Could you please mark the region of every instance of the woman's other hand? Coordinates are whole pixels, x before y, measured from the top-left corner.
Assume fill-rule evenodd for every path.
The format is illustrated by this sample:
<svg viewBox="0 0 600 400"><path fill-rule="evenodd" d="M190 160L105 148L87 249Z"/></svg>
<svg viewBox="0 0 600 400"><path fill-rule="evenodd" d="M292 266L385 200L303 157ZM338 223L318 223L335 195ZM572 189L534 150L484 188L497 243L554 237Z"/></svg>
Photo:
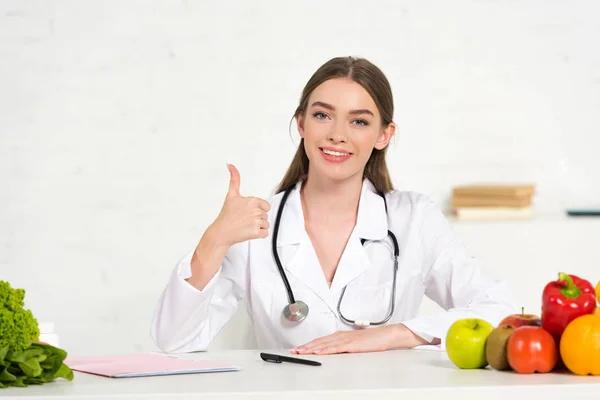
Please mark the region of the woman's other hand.
<svg viewBox="0 0 600 400"><path fill-rule="evenodd" d="M333 334L316 339L306 344L290 350L294 354L315 354L320 355L342 353L349 353L372 352L383 351L395 348L410 348L431 343L429 343L412 332L402 324L397 324L388 326L352 331L339 331Z"/></svg>

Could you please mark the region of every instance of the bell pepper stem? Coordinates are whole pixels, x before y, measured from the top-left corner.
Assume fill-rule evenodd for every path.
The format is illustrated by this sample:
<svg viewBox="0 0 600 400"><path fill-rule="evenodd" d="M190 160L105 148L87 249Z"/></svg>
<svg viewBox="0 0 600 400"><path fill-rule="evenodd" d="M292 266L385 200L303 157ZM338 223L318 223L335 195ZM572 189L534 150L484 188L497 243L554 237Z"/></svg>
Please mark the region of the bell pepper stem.
<svg viewBox="0 0 600 400"><path fill-rule="evenodd" d="M581 289L575 285L571 277L567 273L559 272L559 282L566 282L566 285L560 290L563 295L568 298L578 298L581 293Z"/></svg>

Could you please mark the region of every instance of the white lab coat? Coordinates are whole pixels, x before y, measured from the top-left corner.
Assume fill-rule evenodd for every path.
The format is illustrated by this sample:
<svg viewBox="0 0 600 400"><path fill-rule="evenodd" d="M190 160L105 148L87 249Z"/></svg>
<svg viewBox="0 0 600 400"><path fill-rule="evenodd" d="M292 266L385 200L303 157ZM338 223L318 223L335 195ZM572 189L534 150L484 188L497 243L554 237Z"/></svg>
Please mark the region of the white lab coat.
<svg viewBox="0 0 600 400"><path fill-rule="evenodd" d="M269 218L271 229L268 237L236 244L230 248L219 271L201 292L185 281L190 275L191 250L175 267L169 281L157 304L152 322L151 336L158 347L166 352L204 351L236 311L239 301L244 299L253 324L258 346L264 349L289 349L341 330L361 329L344 323L338 315L337 305L342 288L347 287L340 310L346 318L376 321L384 319L390 309L393 271L393 244L387 235L388 228L396 235L400 250L394 314L387 324L402 323L425 340L442 339L440 349L444 349L444 339L449 326L458 318L479 317L496 326L506 315L518 312L514 297L507 283L493 279L468 252L436 204L425 195L397 190L387 194L388 213L386 217L383 199L377 194L371 182L365 178L361 193L356 224L337 268L331 287L327 283L310 240L305 230L298 184L287 200L281 220L278 241L279 256L296 298L309 306L309 316L303 322L289 322L281 314L289 299L272 253L272 237L274 222L283 193L271 196ZM432 315L417 316L424 294L446 310ZM360 238L368 239L363 248Z"/></svg>

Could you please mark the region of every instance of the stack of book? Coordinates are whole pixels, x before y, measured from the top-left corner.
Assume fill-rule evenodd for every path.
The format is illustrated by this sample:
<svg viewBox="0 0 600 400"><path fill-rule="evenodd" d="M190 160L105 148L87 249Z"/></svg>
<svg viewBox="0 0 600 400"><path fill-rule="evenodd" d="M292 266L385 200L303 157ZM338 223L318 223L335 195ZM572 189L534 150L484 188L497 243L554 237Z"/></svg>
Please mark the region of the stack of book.
<svg viewBox="0 0 600 400"><path fill-rule="evenodd" d="M452 214L456 219L465 220L513 219L529 219L533 217L532 206L532 200L535 193L535 185L466 185L453 188L451 203Z"/></svg>

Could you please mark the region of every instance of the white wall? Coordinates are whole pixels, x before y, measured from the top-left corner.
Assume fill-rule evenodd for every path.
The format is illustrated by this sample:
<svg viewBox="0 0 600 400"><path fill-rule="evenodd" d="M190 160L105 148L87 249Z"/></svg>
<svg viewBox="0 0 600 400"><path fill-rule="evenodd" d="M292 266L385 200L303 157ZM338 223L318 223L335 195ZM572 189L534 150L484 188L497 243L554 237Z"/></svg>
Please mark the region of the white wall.
<svg viewBox="0 0 600 400"><path fill-rule="evenodd" d="M564 207L600 204L600 162L595 156L600 145L600 26L597 22L600 6L597 1L305 1L292 3L276 1L50 1L0 0L0 278L27 289L27 303L40 321L54 321L63 346L72 353L102 353L156 350L147 335L154 304L178 258L192 247L219 210L229 180L225 162L235 163L241 172L243 193L267 197L281 177L297 145L297 133L287 127L305 81L322 62L339 55L364 55L385 70L394 88L399 133L390 150L390 165L397 187L425 192L444 204L453 185L479 181L534 182L539 186L536 204L539 215L535 222L499 223L459 223L456 229L496 276L509 279L526 307L536 309L541 286L563 269L600 279L600 259L596 247L600 221L561 219ZM247 321L241 313L214 346L243 347L253 342L235 331Z"/></svg>

